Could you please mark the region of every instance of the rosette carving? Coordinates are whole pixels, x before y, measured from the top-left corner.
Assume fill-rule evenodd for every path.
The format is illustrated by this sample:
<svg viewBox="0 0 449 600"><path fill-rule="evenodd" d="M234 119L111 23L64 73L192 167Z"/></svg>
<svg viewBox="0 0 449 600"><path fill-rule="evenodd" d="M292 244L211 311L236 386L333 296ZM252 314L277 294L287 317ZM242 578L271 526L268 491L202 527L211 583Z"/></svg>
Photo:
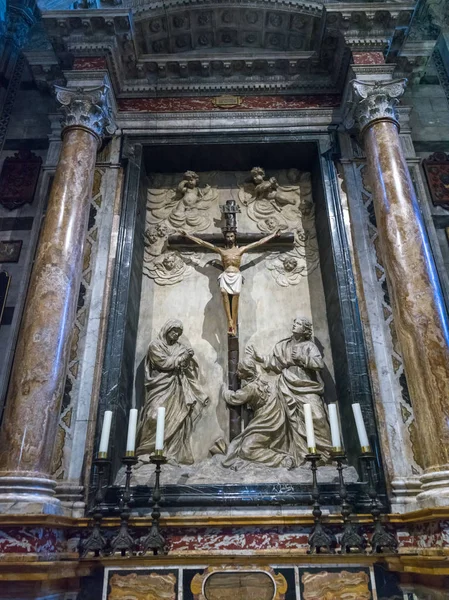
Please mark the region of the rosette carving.
<svg viewBox="0 0 449 600"><path fill-rule="evenodd" d="M67 127L81 126L90 130L101 139L105 134L113 135L117 128L115 123L110 100L110 90L108 85L104 85L92 88L84 88L69 89L59 86L55 86L56 98L62 105L61 110L63 114L62 125L63 129Z"/></svg>

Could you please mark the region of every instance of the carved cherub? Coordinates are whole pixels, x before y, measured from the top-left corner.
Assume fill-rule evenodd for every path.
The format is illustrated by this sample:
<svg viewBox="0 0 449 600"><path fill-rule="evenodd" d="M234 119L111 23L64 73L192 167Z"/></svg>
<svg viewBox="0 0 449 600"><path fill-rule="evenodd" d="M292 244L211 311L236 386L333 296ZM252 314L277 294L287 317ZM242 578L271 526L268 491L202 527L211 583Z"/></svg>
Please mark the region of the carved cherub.
<svg viewBox="0 0 449 600"><path fill-rule="evenodd" d="M254 167L251 171L251 181L245 183L240 187L239 194L239 199L242 204L247 207L247 212L249 217L258 224L259 229L266 231L265 224L270 217L276 218L285 228L289 227L293 223L298 223L301 217L300 204L300 185L288 186L281 186L274 176L266 180L264 168L258 167Z"/></svg>
<svg viewBox="0 0 449 600"><path fill-rule="evenodd" d="M149 220L154 223L165 221L175 228L186 227L199 231L207 229L211 222L211 218L207 213L213 202L218 197L218 191L207 184L203 189L199 188L199 175L192 171L186 171L176 190L165 190L159 191L149 190L148 205L150 215Z"/></svg>

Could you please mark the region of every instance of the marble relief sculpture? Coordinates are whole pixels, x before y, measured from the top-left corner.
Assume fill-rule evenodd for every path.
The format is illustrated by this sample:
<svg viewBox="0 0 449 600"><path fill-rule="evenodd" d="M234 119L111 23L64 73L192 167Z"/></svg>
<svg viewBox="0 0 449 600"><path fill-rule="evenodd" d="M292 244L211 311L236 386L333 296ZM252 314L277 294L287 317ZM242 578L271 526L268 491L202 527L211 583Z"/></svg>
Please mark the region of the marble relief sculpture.
<svg viewBox="0 0 449 600"><path fill-rule="evenodd" d="M148 205L150 223L159 223L165 220L168 225L174 228L186 228L198 231L205 231L211 225L211 217L208 212L212 204L218 197L218 190L207 185L203 189L199 188L199 175L192 171L186 171L181 181L175 190L165 190L159 191L149 190Z"/></svg>
<svg viewBox="0 0 449 600"><path fill-rule="evenodd" d="M306 403L311 405L313 415L317 447L318 452L322 454L323 460L328 461L331 449L330 434L326 407L323 400L324 388L320 373L324 366L323 358L317 346L312 340L312 325L310 321L302 316L294 320L291 337L278 342L268 356L262 356L251 345L248 349L250 355L267 371L278 375L276 386L278 397L285 405L292 432L295 464L300 464L304 462L304 456L308 453L303 407Z"/></svg>
<svg viewBox="0 0 449 600"><path fill-rule="evenodd" d="M243 383L241 389L235 392L229 390L224 385L223 396L228 405L235 406L247 405L253 412L253 417L245 429L230 444L226 458L222 462L223 466L237 470L247 461L262 463L270 467L284 467L288 469L293 469L296 465L294 457L295 453L293 437L287 409L283 399L273 392L269 383L263 380L258 372L257 364L253 358L248 356L238 364L238 376Z"/></svg>
<svg viewBox="0 0 449 600"><path fill-rule="evenodd" d="M194 253L171 251L167 251L168 236L179 227L200 231L207 229L211 223L210 209L213 203L218 197L218 190L207 185L203 189L199 188L199 175L192 171L186 171L176 189L148 190L147 211L147 222L149 226L145 231L144 244L144 261L143 272L160 286L173 285L182 281L185 276L191 273L193 263L198 262L198 258Z"/></svg>
<svg viewBox="0 0 449 600"><path fill-rule="evenodd" d="M294 233L294 249L286 253L273 252L267 258L267 267L270 271L277 284L283 287L299 284L301 280L315 270L319 263L319 256L315 228L315 219L310 173L301 173L296 169L291 169L286 172L285 176L291 185L281 186L276 178L272 177L267 179L263 167L254 167L251 171L251 181L240 186L239 193L239 200L246 208L248 217L257 223L259 230L265 233L269 233L277 229L281 231L290 231Z"/></svg>
<svg viewBox="0 0 449 600"><path fill-rule="evenodd" d="M154 452L155 445L157 408L162 406L166 407L165 454L171 464L193 464L194 460L191 449L190 440L194 423L200 417L203 408L209 401L207 394L201 389L199 382L199 368L192 348L178 340L183 332L183 325L179 320L171 319L164 324L156 339L150 342L145 362L145 402L140 414L137 436L137 454L142 462L146 462L148 455Z"/></svg>

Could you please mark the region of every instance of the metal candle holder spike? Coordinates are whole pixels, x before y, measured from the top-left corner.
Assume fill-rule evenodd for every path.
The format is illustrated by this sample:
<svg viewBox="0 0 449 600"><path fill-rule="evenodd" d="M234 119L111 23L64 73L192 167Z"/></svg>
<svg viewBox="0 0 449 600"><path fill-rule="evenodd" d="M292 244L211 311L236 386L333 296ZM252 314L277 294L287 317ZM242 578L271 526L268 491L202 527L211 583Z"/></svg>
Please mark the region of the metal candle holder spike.
<svg viewBox="0 0 449 600"><path fill-rule="evenodd" d="M317 453L309 453L304 457L311 463L312 481L312 493L313 509L312 513L314 517L314 526L309 537L309 554L325 552L328 553L333 553L336 545L335 537L324 530L322 523L322 512L320 506L320 494L317 479L317 462L321 459L321 455Z"/></svg>
<svg viewBox="0 0 449 600"><path fill-rule="evenodd" d="M132 468L138 461L137 457L134 454L130 456L126 455L122 459L123 464L126 465L126 477L124 490L122 491L120 501L120 507L121 511L120 516L120 528L118 534L111 540L111 549L113 554L120 553L122 557L127 555L127 553L132 554L135 548L135 541L129 531L129 520L131 512L130 507L131 498L130 485L132 472Z"/></svg>
<svg viewBox="0 0 449 600"><path fill-rule="evenodd" d="M363 452L361 458L365 465L368 481L368 494L371 500L370 510L373 517L374 527L370 542L372 553L382 553L384 549L396 553L398 544L395 536L388 532L384 527L381 521L382 505L379 500L374 482L373 472L374 456L371 452Z"/></svg>
<svg viewBox="0 0 449 600"><path fill-rule="evenodd" d="M341 512L343 519L344 528L340 540L341 554L351 553L354 548L357 552L364 552L366 543L365 539L358 533L357 528L350 519L352 508L348 500L348 496L347 487L344 480L343 471L343 464L346 459L346 455L343 450L339 448L332 451L332 458L337 463L337 467L339 478L339 494L341 502Z"/></svg>
<svg viewBox="0 0 449 600"><path fill-rule="evenodd" d="M98 475L97 487L95 497L95 503L92 512L93 523L92 530L88 538L81 543L80 548L81 557L85 557L89 552L93 552L95 557L104 556L107 543L105 538L101 535L101 523L103 516L101 509L101 505L104 499L103 482L104 476L107 469L110 465L110 459L99 457L92 462L97 469Z"/></svg>
<svg viewBox="0 0 449 600"><path fill-rule="evenodd" d="M160 532L160 515L161 515L159 503L161 499L160 480L161 466L167 462L167 459L163 456L162 451L156 451L155 454L150 456L150 461L156 465L155 474L155 484L153 489L152 498L153 509L151 514L152 522L149 533L142 541L142 555L151 550L154 555L163 554L168 554L168 549L165 539Z"/></svg>

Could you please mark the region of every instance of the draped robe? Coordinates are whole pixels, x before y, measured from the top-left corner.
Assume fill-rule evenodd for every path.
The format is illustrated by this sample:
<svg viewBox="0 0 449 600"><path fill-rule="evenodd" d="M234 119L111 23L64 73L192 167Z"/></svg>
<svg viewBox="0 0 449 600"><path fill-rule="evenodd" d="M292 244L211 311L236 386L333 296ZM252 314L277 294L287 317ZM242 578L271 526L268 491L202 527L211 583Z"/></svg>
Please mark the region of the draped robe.
<svg viewBox="0 0 449 600"><path fill-rule="evenodd" d="M292 438L285 408L281 400L271 392L268 384L259 379L255 379L236 392L225 391L225 399L228 404L235 406L246 404L254 411L253 417L243 432L232 441L229 447L228 453L222 464L226 467L232 467L238 463L238 459L262 463L271 467L279 467L287 456L291 456L290 449Z"/></svg>
<svg viewBox="0 0 449 600"><path fill-rule="evenodd" d="M298 341L292 337L278 342L271 353L264 358L264 368L280 375L277 380L277 392L286 405L288 418L292 426L294 441L296 463L301 464L304 460L304 456L308 451L304 415L304 404L311 404L317 449L323 456L323 460L327 461L331 450L330 433L326 407L323 400L324 386L318 372L325 366L320 351L312 340ZM294 348L298 354L297 359L293 358Z"/></svg>
<svg viewBox="0 0 449 600"><path fill-rule="evenodd" d="M178 322L170 321L165 324L156 340L150 343L145 361L145 404L141 412L137 436L138 442L137 455L153 453L155 448L157 409L162 406L166 408L165 420L164 453L171 462L186 464L192 464L194 460L191 449L190 440L194 421L199 415L203 406L208 403L208 396L199 388L199 369L195 358L188 353L189 348L178 341L170 345L166 338L168 332L175 327L183 326ZM184 368L182 363L187 359L189 360Z"/></svg>

